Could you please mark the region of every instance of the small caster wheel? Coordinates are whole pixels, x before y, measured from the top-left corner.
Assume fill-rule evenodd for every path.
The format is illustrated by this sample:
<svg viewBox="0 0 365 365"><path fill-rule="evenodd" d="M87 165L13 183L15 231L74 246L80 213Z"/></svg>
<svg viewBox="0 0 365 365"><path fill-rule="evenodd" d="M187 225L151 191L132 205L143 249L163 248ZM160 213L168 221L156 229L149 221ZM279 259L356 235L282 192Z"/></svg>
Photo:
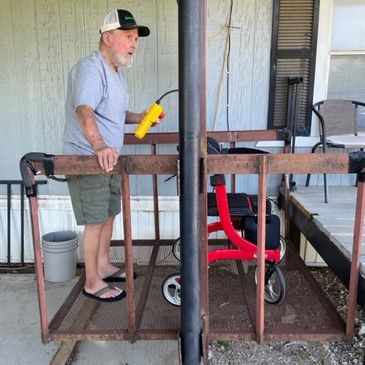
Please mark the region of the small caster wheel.
<svg viewBox="0 0 365 365"><path fill-rule="evenodd" d="M181 306L181 274L178 272L170 275L165 279L162 285L162 292L165 299L171 304L175 306Z"/></svg>
<svg viewBox="0 0 365 365"><path fill-rule="evenodd" d="M172 249L173 254L175 258L179 261L180 261L180 249L181 245L180 242L180 238L181 237L177 238L173 244Z"/></svg>
<svg viewBox="0 0 365 365"><path fill-rule="evenodd" d="M279 267L277 266L272 267L272 265L266 263L265 268L265 289L264 298L267 303L274 304L279 304L283 302L285 296L286 288L285 280L283 275ZM257 286L257 275L258 269L256 266L255 275L255 281Z"/></svg>

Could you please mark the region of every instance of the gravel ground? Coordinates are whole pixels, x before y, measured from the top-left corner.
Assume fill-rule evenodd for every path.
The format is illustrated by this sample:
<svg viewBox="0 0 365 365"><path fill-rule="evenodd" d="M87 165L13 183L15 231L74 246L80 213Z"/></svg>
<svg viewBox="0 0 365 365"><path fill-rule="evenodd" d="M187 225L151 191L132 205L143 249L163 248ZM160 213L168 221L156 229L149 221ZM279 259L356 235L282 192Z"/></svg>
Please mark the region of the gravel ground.
<svg viewBox="0 0 365 365"><path fill-rule="evenodd" d="M299 341L289 342L269 342L259 345L255 342L239 342L217 341L211 345L209 353L209 365L254 364L266 365L306 364L304 365L315 364L331 365L338 364L344 365L357 364L365 364L363 360L365 345L365 313L364 308L357 306L355 329L355 335L351 343L341 342L330 342L324 343ZM310 270L337 310L344 320L346 316L347 298L348 291L340 282L330 269L326 268L316 268Z"/></svg>

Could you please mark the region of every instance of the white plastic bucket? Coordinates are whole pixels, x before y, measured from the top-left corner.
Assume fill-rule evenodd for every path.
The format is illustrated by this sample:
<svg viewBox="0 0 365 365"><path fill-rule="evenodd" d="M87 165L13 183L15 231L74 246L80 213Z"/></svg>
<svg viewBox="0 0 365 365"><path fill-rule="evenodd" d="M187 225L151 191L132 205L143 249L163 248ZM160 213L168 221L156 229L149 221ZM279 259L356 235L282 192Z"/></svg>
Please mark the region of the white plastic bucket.
<svg viewBox="0 0 365 365"><path fill-rule="evenodd" d="M44 261L44 269L45 279L50 282L64 282L72 279L76 274L77 257L78 237L77 233L72 231L60 231L48 233L42 236L42 242Z"/></svg>

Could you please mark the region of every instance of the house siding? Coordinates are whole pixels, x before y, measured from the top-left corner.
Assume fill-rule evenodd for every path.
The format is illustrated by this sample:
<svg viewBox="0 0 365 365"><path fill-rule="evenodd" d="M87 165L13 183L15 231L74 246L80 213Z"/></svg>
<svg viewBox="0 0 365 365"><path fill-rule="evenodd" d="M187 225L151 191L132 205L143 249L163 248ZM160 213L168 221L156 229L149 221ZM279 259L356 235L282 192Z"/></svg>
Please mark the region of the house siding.
<svg viewBox="0 0 365 365"><path fill-rule="evenodd" d="M137 0L133 1L81 0L0 0L0 27L2 36L0 40L0 104L1 108L0 119L1 138L0 151L0 180L20 178L18 164L21 157L27 152L36 151L59 155L62 150L62 138L64 122L64 103L68 71L78 59L96 49L99 41L99 27L108 11L114 8L125 8L131 10L139 23L148 25L152 31L150 37L140 40L134 66L127 71L130 96L130 110L143 111L161 94L178 86L178 35L177 22L178 12L176 0ZM233 3L231 51L229 117L230 130L265 129L267 122L269 70L272 6L272 0L240 0ZM208 0L207 5L207 129L226 130L226 78L224 62L227 34L227 29L223 27L228 20L230 0ZM163 101L167 116L157 131L178 131L178 97L173 94ZM150 195L150 181L143 177L135 177L132 194L137 195ZM41 189L43 194L67 194L65 184L52 183ZM174 183L161 186L161 194L176 194ZM145 153L146 147L126 147L121 153ZM176 147L164 148L164 152L176 153ZM128 131L132 132L134 128L128 126Z"/></svg>

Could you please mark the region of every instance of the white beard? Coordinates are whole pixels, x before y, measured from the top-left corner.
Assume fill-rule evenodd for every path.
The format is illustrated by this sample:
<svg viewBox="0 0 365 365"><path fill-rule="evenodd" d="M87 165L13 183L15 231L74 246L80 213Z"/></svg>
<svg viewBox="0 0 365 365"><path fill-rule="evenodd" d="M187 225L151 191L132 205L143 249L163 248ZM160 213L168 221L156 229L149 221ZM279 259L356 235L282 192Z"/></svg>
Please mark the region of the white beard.
<svg viewBox="0 0 365 365"><path fill-rule="evenodd" d="M133 62L133 57L129 57L129 58L123 56L115 55L115 60L118 68L129 68L132 66Z"/></svg>

